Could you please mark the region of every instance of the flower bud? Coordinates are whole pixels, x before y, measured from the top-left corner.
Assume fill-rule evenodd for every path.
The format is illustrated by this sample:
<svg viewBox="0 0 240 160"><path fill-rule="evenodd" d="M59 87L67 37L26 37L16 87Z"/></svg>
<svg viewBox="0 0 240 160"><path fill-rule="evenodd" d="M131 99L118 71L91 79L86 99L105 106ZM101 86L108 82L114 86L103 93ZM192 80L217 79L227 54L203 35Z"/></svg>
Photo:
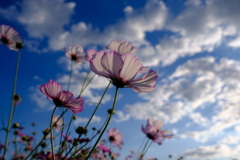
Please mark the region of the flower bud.
<svg viewBox="0 0 240 160"><path fill-rule="evenodd" d="M19 123L13 123L12 128L16 129L19 128Z"/></svg>
<svg viewBox="0 0 240 160"><path fill-rule="evenodd" d="M76 133L81 134L85 134L86 136L87 132L87 129L81 126L80 126L76 129Z"/></svg>

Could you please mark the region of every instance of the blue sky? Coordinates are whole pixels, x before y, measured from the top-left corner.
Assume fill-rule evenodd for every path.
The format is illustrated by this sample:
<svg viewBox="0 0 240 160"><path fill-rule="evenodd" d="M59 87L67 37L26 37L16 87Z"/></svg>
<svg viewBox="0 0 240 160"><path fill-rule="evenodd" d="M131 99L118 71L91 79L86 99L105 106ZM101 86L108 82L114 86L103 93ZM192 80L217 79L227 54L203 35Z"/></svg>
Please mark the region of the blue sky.
<svg viewBox="0 0 240 160"><path fill-rule="evenodd" d="M232 0L150 0L146 1L142 0L105 1L93 0L84 1L44 0L7 0L1 0L0 4L1 24L12 26L23 38L25 47L22 51L17 90L22 97L23 101L18 107L16 116L14 120L26 126L30 126L33 121L38 122L38 132L47 127L53 105L39 90L39 85L43 84L52 79L61 83L66 90L69 77L70 61L64 55L63 48L72 45L80 44L85 50L90 49L102 50L112 39L130 41L137 49L136 55L144 64L157 71L159 75L155 91L148 93L136 93L130 89L121 89L114 118L109 127L116 127L123 133L125 142L122 154L128 153L130 149L137 150L144 137L140 130L141 124L145 124L147 118L151 117L162 120L165 124L163 129L170 129L174 135L173 139L164 141L162 146L152 145L147 155L161 159L166 159L170 153L175 159L181 156L188 160L201 159L210 159L221 160L240 157L239 135L240 129L240 81L240 56L239 52L240 42L240 23L239 19L240 13L240 1ZM1 107L3 118L7 120L9 106L16 60L16 52L8 50L6 46L0 45L1 55L0 72L2 76L0 87L2 100ZM81 113L77 114L78 118L75 122L75 126L84 124L107 85L108 81L98 76L84 93L85 102L85 110ZM74 65L72 84L70 90L77 96L84 78L89 68L89 63L81 65ZM114 91L114 87L111 87L91 126L100 126L106 118L106 112L111 106Z"/></svg>

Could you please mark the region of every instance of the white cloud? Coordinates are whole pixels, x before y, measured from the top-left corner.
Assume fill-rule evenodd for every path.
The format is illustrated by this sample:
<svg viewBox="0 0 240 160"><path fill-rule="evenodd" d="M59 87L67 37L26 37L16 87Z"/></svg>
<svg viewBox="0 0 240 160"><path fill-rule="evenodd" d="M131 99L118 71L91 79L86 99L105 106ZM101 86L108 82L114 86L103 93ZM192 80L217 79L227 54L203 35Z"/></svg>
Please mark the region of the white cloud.
<svg viewBox="0 0 240 160"><path fill-rule="evenodd" d="M115 116L116 114L117 118L113 118L114 121L118 123L129 120L130 119L130 115L126 113L125 113L122 111L115 111Z"/></svg>
<svg viewBox="0 0 240 160"><path fill-rule="evenodd" d="M229 157L234 158L236 158L240 156L239 151L240 151L240 147L230 148L229 146L222 144L216 144L218 145L206 146L201 146L197 148L190 150L185 151L185 152L182 154L184 158L197 158L201 159L206 158L228 158L229 160Z"/></svg>
<svg viewBox="0 0 240 160"><path fill-rule="evenodd" d="M73 122L73 123L75 126L79 126L81 123L85 123L89 121L89 118L87 118L77 117ZM101 117L94 115L91 121L91 123L100 123L101 121Z"/></svg>
<svg viewBox="0 0 240 160"><path fill-rule="evenodd" d="M200 58L187 61L186 63L178 67L172 75L165 79L159 82L157 87L153 92L140 94L140 97L148 102L130 104L125 106L125 110L133 117L137 119L144 119L147 117L154 117L158 119L162 119L168 123L175 123L188 116L191 120L202 127L197 130L191 131L179 135L183 138L193 138L198 141L205 142L211 137L223 133L225 129L232 127L239 124L240 112L239 106L240 102L239 95L240 97L240 86L239 82L240 76L240 63L237 61L223 58L218 61L214 58L209 56L208 57ZM210 112L209 117L204 117L203 115L208 112ZM199 111L195 112L197 108Z"/></svg>

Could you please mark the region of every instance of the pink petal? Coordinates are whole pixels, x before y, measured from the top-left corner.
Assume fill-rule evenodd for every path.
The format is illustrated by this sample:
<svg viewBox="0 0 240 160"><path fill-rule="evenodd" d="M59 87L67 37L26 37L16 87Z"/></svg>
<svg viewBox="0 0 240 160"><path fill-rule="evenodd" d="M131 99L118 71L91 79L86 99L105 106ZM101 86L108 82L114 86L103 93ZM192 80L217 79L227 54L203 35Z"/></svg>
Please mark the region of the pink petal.
<svg viewBox="0 0 240 160"><path fill-rule="evenodd" d="M108 72L110 77L113 78L119 78L119 73L122 68L124 63L122 59L121 60L121 55L116 52L112 51L110 52L105 52L105 53L102 58L101 61L103 68Z"/></svg>
<svg viewBox="0 0 240 160"><path fill-rule="evenodd" d="M90 49L88 50L87 51L85 56L85 60L89 61L89 62L93 59L94 55L98 52L94 51L96 50Z"/></svg>
<svg viewBox="0 0 240 160"><path fill-rule="evenodd" d="M109 78L109 73L103 68L102 63L102 58L105 53L105 52L103 49L102 51L96 52L95 56L90 62L90 67L93 72L99 75Z"/></svg>
<svg viewBox="0 0 240 160"><path fill-rule="evenodd" d="M53 100L53 98L59 97L58 96L58 95L61 90L61 85L59 83L52 80L49 81L49 82L45 84L40 86L40 91L48 97L48 99Z"/></svg>
<svg viewBox="0 0 240 160"><path fill-rule="evenodd" d="M82 111L84 106L83 105L84 101L83 98L79 97L74 100L69 102L67 108L69 109L74 113L78 113Z"/></svg>
<svg viewBox="0 0 240 160"><path fill-rule="evenodd" d="M133 44L126 42L128 41L126 41L122 42L119 46L118 51L120 54L130 53L128 54L134 54L136 52L136 48L131 45Z"/></svg>
<svg viewBox="0 0 240 160"><path fill-rule="evenodd" d="M139 59L138 59L132 54L125 54L121 56L122 60L123 58L124 64L120 73L120 77L123 78L124 81L129 81L133 80L138 72L142 66L142 65Z"/></svg>
<svg viewBox="0 0 240 160"><path fill-rule="evenodd" d="M121 43L125 41L123 40L119 41L115 40L112 40L109 45L104 48L109 49L110 49L110 50L118 52L118 48Z"/></svg>
<svg viewBox="0 0 240 160"><path fill-rule="evenodd" d="M147 66L143 66L139 71L138 73L145 73L148 69L150 67Z"/></svg>
<svg viewBox="0 0 240 160"><path fill-rule="evenodd" d="M155 120L154 127L155 125L157 129L160 130L161 130L162 126L164 125L162 121L158 120L156 122Z"/></svg>
<svg viewBox="0 0 240 160"><path fill-rule="evenodd" d="M71 92L67 91L62 91L60 92L59 92L58 96L60 100L61 100L63 104L66 104L73 100L74 96Z"/></svg>
<svg viewBox="0 0 240 160"><path fill-rule="evenodd" d="M158 77L156 71L150 70L147 74L140 78L136 79L135 79L128 84L127 86L133 89L134 91L139 92L149 92L154 90L155 88L155 86L154 86Z"/></svg>

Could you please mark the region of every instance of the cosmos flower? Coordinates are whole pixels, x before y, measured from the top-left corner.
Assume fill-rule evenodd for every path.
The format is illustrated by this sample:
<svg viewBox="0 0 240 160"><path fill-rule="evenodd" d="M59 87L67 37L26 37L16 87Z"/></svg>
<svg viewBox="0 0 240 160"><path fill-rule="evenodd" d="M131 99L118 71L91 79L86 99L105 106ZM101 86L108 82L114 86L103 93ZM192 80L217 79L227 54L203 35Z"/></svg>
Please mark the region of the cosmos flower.
<svg viewBox="0 0 240 160"><path fill-rule="evenodd" d="M165 140L165 138L172 138L172 135L170 134L170 130L164 130L164 131L162 130L163 122L159 120L158 120L154 122L154 119L153 118L149 118L148 120L147 118L147 123L145 127L143 127L143 124L141 129L142 131L142 132L146 134L146 136L154 142L159 143L157 144L161 145L163 140Z"/></svg>
<svg viewBox="0 0 240 160"><path fill-rule="evenodd" d="M113 146L116 145L120 150L121 148L122 143L123 145L122 138L123 140L123 135L120 133L118 129L114 128L111 129L107 131L108 133L109 140L112 144Z"/></svg>
<svg viewBox="0 0 240 160"><path fill-rule="evenodd" d="M17 31L15 31L12 27L5 25L0 25L0 39L2 43L7 45L7 46L10 50L14 50L17 51L23 47L22 44L22 39L19 35Z"/></svg>
<svg viewBox="0 0 240 160"><path fill-rule="evenodd" d="M90 62L90 67L93 72L101 76L103 76L110 79L111 81L116 87L121 88L127 86L134 90L136 92L149 92L153 90L154 90L155 86L154 86L158 77L156 71L150 70L143 76L139 78L135 78L138 73L142 73L143 66L139 59L138 59L132 54L130 54L126 53L122 55L117 52L113 51L107 52L103 50L98 52L96 52L93 50L88 50L85 58Z"/></svg>
<svg viewBox="0 0 240 160"><path fill-rule="evenodd" d="M117 52L122 55L126 53L133 54L136 52L136 47L132 46L132 44L124 40L118 41L116 40L112 40L109 45L104 48L111 50L112 51L113 51ZM143 73L147 71L148 70L148 66L145 66L140 69L142 70L139 70L139 73Z"/></svg>
<svg viewBox="0 0 240 160"><path fill-rule="evenodd" d="M67 91L61 91L61 87L62 88L60 84L52 80L49 81L49 82L45 84L40 86L40 90L43 94L47 96L47 98L53 101L56 106L60 107L64 107L70 110L74 113L78 113L82 111L84 106L83 105L84 101L83 98L79 97L73 100L74 96L71 92Z"/></svg>
<svg viewBox="0 0 240 160"><path fill-rule="evenodd" d="M66 57L70 58L71 60L76 62L76 63L80 64L84 61L84 57L83 48L79 45L75 45L77 46L68 46L68 48L64 48L64 49L66 52Z"/></svg>

